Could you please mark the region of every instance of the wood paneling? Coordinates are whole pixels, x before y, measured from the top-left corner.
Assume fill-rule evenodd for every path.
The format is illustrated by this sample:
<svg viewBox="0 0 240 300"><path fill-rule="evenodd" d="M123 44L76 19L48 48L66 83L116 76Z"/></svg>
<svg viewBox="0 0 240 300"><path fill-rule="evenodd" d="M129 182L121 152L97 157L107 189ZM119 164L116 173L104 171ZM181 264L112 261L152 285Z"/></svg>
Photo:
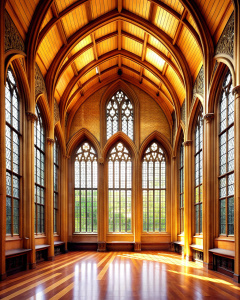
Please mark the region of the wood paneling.
<svg viewBox="0 0 240 300"><path fill-rule="evenodd" d="M150 2L147 0L133 0L131 1L123 0L123 7L128 10L134 13L139 16L144 17L142 18L148 19L149 15L150 6Z"/></svg>
<svg viewBox="0 0 240 300"><path fill-rule="evenodd" d="M92 40L90 35L88 36L82 40L71 50L71 54L73 55L82 49L86 46L92 43Z"/></svg>
<svg viewBox="0 0 240 300"><path fill-rule="evenodd" d="M125 65L130 68L138 72L139 73L140 73L141 67L137 64L136 63L131 61L131 60L124 58L122 58L122 65Z"/></svg>
<svg viewBox="0 0 240 300"><path fill-rule="evenodd" d="M142 49L143 45L127 37L123 36L122 39L122 48L137 55L141 57L142 53Z"/></svg>
<svg viewBox="0 0 240 300"><path fill-rule="evenodd" d="M173 86L175 87L175 91L177 93L181 106L186 96L185 91L185 89L178 77L174 71L169 65L166 72L166 76L172 85Z"/></svg>
<svg viewBox="0 0 240 300"><path fill-rule="evenodd" d="M60 1L56 1L57 6L59 10L59 12L63 11L65 9L69 6L79 0L62 0Z"/></svg>
<svg viewBox="0 0 240 300"><path fill-rule="evenodd" d="M145 76L148 78L158 86L160 82L160 80L150 72L148 70L144 69L143 74Z"/></svg>
<svg viewBox="0 0 240 300"><path fill-rule="evenodd" d="M101 71L108 69L118 64L118 58L115 58L111 59L101 64L100 67Z"/></svg>
<svg viewBox="0 0 240 300"><path fill-rule="evenodd" d="M89 63L94 60L94 55L93 50L91 47L90 49L86 51L78 57L75 61L78 71L82 69L83 67Z"/></svg>
<svg viewBox="0 0 240 300"><path fill-rule="evenodd" d="M71 66L69 66L63 74L60 79L57 85L57 89L60 95L61 97L64 91L67 86L68 83L74 75L73 71Z"/></svg>
<svg viewBox="0 0 240 300"><path fill-rule="evenodd" d="M94 19L116 8L116 1L100 0L91 0L90 3L92 16L93 18Z"/></svg>
<svg viewBox="0 0 240 300"><path fill-rule="evenodd" d="M117 49L118 46L117 41L117 35L116 37L110 38L98 44L97 45L97 50L98 56L100 56L104 54L113 50Z"/></svg>
<svg viewBox="0 0 240 300"><path fill-rule="evenodd" d="M152 36L150 34L148 41L149 44L153 46L164 54L167 55L169 51L167 49L161 42Z"/></svg>
<svg viewBox="0 0 240 300"><path fill-rule="evenodd" d="M164 64L165 64L165 62L161 57L151 50L149 49L147 49L146 54L146 61L150 62L153 66L154 66L161 72L162 72Z"/></svg>
<svg viewBox="0 0 240 300"><path fill-rule="evenodd" d="M130 23L124 22L122 22L122 30L135 36L143 40L144 40L144 30L143 30L140 28Z"/></svg>
<svg viewBox="0 0 240 300"><path fill-rule="evenodd" d="M155 19L154 23L157 27L161 29L166 33L172 38L174 38L177 28L179 21L169 13L160 7L158 7L157 10Z"/></svg>
<svg viewBox="0 0 240 300"><path fill-rule="evenodd" d="M92 77L96 75L97 73L96 74L96 69L94 69L92 70L86 74L86 75L81 78L81 83L82 85Z"/></svg>

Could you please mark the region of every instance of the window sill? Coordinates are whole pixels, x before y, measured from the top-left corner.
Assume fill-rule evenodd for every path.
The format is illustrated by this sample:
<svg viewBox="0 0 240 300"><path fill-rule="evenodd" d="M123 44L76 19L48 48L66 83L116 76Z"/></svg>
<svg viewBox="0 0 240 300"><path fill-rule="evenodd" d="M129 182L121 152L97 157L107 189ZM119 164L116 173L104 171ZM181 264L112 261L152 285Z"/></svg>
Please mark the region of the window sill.
<svg viewBox="0 0 240 300"><path fill-rule="evenodd" d="M235 238L232 236L220 236L214 239L217 241L224 241L235 242Z"/></svg>
<svg viewBox="0 0 240 300"><path fill-rule="evenodd" d="M44 234L37 234L39 235L34 235L35 239L46 238L46 235Z"/></svg>
<svg viewBox="0 0 240 300"><path fill-rule="evenodd" d="M203 235L194 235L193 238L196 238L203 239Z"/></svg>
<svg viewBox="0 0 240 300"><path fill-rule="evenodd" d="M99 234L97 233L75 233L74 231L73 235L75 236L79 236L77 235L82 236L96 236Z"/></svg>
<svg viewBox="0 0 240 300"><path fill-rule="evenodd" d="M5 242L15 241L19 241L23 239L19 237L21 236L18 235L16 236L6 236Z"/></svg>
<svg viewBox="0 0 240 300"><path fill-rule="evenodd" d="M166 232L142 232L142 236L151 236L149 235L154 236L170 236L170 234Z"/></svg>

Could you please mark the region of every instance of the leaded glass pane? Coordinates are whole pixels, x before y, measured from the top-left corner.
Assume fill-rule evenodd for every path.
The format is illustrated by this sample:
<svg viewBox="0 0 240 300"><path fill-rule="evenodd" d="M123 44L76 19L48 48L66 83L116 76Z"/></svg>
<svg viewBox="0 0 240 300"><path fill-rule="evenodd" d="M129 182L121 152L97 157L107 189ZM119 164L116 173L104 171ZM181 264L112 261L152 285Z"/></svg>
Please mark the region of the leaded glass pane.
<svg viewBox="0 0 240 300"><path fill-rule="evenodd" d="M165 154L160 146L157 142L153 142L146 150L143 157L142 170L142 175L143 209L143 231L148 232L166 232L166 218L165 205L166 175Z"/></svg>
<svg viewBox="0 0 240 300"><path fill-rule="evenodd" d="M97 182L98 178L97 169L97 154L93 147L87 142L84 142L79 148L76 155L75 162L75 232L84 233L97 233Z"/></svg>
<svg viewBox="0 0 240 300"><path fill-rule="evenodd" d="M234 197L230 197L232 198L228 198L228 235L233 235L234 233Z"/></svg>

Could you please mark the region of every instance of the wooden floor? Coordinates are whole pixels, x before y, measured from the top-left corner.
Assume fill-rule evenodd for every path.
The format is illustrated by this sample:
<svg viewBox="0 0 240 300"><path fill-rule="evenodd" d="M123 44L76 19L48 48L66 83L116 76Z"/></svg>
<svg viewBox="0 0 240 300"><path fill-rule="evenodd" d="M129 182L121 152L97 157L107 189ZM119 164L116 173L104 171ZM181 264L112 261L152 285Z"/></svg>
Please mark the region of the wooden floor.
<svg viewBox="0 0 240 300"><path fill-rule="evenodd" d="M107 299L111 300L119 299L123 300L132 299L176 299L240 299L240 285L233 282L231 278L203 268L202 264L183 261L180 255L170 252L151 251L138 253L130 252L109 252L105 253L91 252L71 252L56 257L54 262L43 262L37 265L37 269L22 272L8 277L5 281L0 282L0 299L82 299L86 300L97 299Z"/></svg>

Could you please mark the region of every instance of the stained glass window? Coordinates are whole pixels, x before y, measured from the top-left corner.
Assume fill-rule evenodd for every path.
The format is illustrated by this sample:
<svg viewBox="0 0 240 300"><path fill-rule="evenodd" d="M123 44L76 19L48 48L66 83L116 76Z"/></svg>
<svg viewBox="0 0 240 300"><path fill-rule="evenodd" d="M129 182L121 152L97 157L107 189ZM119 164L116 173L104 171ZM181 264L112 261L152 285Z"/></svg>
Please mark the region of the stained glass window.
<svg viewBox="0 0 240 300"><path fill-rule="evenodd" d="M34 137L35 159L35 234L44 233L45 231L45 132L41 115L38 106L36 106L36 111L38 119L34 125Z"/></svg>
<svg viewBox="0 0 240 300"><path fill-rule="evenodd" d="M234 97L232 94L232 80L230 72L226 75L223 83L221 96L219 106L219 118L220 124L219 129L219 194L220 220L220 234L227 235L234 235Z"/></svg>
<svg viewBox="0 0 240 300"><path fill-rule="evenodd" d="M202 233L202 203L203 199L202 188L202 180L203 158L203 153L202 149L203 145L203 125L202 110L201 110L198 116L196 125L195 134L195 197L194 201L195 207L195 233L198 234Z"/></svg>
<svg viewBox="0 0 240 300"><path fill-rule="evenodd" d="M157 142L153 142L146 150L144 154L142 166L142 181L143 203L143 231L148 232L166 232L166 162L165 155L161 147Z"/></svg>
<svg viewBox="0 0 240 300"><path fill-rule="evenodd" d="M76 155L75 162L75 233L97 233L97 216L98 180L97 154L95 150L88 142L84 142L79 148Z"/></svg>
<svg viewBox="0 0 240 300"><path fill-rule="evenodd" d="M122 142L118 142L116 146L114 146L110 152L108 159L108 202L109 224L109 232L128 233L132 231L132 170L132 164L131 157L128 150Z"/></svg>
<svg viewBox="0 0 240 300"><path fill-rule="evenodd" d="M58 229L58 219L59 213L58 215L59 207L59 146L56 138L55 137L54 150L54 189L54 228L54 233L57 233Z"/></svg>
<svg viewBox="0 0 240 300"><path fill-rule="evenodd" d="M15 77L10 67L7 72L7 77L5 91L5 108L6 128L5 126L6 134L6 235L12 235L19 234L19 217L20 195L20 137L21 139L20 130L20 102L18 90Z"/></svg>
<svg viewBox="0 0 240 300"><path fill-rule="evenodd" d="M107 139L108 139L117 132L120 131L124 132L127 135L133 140L134 136L134 117L133 106L131 102L125 94L120 90L109 100L106 107L107 131Z"/></svg>
<svg viewBox="0 0 240 300"><path fill-rule="evenodd" d="M182 141L180 148L180 154L179 171L179 176L180 190L179 188L180 196L180 201L179 205L180 209L180 232L183 233L184 231L184 148L183 143Z"/></svg>

